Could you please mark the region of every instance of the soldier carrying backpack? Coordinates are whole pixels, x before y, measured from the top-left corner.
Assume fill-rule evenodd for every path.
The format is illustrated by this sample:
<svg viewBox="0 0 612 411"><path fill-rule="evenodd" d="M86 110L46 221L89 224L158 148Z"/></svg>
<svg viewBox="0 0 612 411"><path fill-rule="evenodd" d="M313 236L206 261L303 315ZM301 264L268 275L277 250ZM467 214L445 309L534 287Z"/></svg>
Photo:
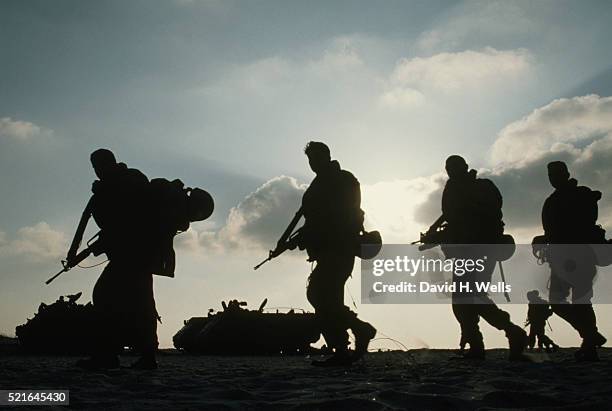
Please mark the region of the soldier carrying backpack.
<svg viewBox="0 0 612 411"><path fill-rule="evenodd" d="M190 222L205 219L213 212L213 202L209 194L199 189L185 189L179 179L172 182L160 179L149 181L143 173L117 162L113 153L105 149L99 149L92 153L91 160L97 179L92 186L93 194L82 216L66 259L64 272L76 265L90 253L97 255L105 253L109 260L94 288L92 298L99 335L91 352L91 358L78 361L77 366L87 369L118 368L119 364L118 354L123 346L133 347L142 357L131 366L140 369L153 369L157 367L155 356L157 345L157 325L158 315L155 307L152 274L174 276L174 253L172 242L176 234L187 229ZM87 224L92 216L100 229L95 242L90 242L85 250L77 253Z"/></svg>
<svg viewBox="0 0 612 411"><path fill-rule="evenodd" d="M470 170L464 159L457 155L451 155L446 161L445 167L448 177L442 196L442 215L428 232L435 232L441 224L445 227L440 239L446 258L468 258L474 260L481 259L485 261L483 271L467 273L461 276L453 273L453 280L458 286L452 297L452 308L461 330L461 345L469 344L470 349L462 356L467 359L484 359L485 355L483 338L478 324L481 317L494 327L505 332L509 342L510 360L524 360L522 353L527 345L527 335L522 328L511 322L509 314L498 307L485 292L477 292L474 283L479 282L490 282L496 262L501 259L497 256L497 246L490 246L503 242L504 224L502 220L502 195L491 180L478 178L475 170ZM468 283L470 291L461 291L460 283ZM428 238L427 232L423 237Z"/></svg>
<svg viewBox="0 0 612 411"><path fill-rule="evenodd" d="M534 238L533 244L548 244L545 260L549 263L551 270L549 299L553 312L569 323L579 334L583 340L581 347L575 354L576 359L583 361L598 361L597 347L604 345L607 339L599 333L596 323L596 317L591 302L593 294L593 281L597 272L598 261L592 245L605 243L605 231L597 225L598 211L597 203L601 197L601 192L579 185L575 179L571 178L566 163L555 160L547 165L549 181L556 190L545 200L542 211L542 223L545 235ZM567 303L571 293L572 304Z"/></svg>

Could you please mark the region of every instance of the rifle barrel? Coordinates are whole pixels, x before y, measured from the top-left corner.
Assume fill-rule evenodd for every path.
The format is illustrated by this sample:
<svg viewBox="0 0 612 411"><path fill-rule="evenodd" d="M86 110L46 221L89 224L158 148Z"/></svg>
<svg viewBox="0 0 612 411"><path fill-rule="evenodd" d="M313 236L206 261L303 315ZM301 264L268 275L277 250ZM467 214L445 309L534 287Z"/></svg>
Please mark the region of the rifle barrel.
<svg viewBox="0 0 612 411"><path fill-rule="evenodd" d="M69 271L65 268L64 268L52 277L45 282L46 285L50 284L50 283L63 273L67 271Z"/></svg>
<svg viewBox="0 0 612 411"><path fill-rule="evenodd" d="M64 268L54 276L45 282L47 285L56 278L63 273L68 271L80 263L84 260L92 253L92 247L88 247L83 250L77 254L72 264L68 264L68 262L63 262Z"/></svg>
<svg viewBox="0 0 612 411"><path fill-rule="evenodd" d="M254 270L256 270L262 266L262 265L271 260L271 257L269 257L267 258L260 263L255 266L254 265Z"/></svg>

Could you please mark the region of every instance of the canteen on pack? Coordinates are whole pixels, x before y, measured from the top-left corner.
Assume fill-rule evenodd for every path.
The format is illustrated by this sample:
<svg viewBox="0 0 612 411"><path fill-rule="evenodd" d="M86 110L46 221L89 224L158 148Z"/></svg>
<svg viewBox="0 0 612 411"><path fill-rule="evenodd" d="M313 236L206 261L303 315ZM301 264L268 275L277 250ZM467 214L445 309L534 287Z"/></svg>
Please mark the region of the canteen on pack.
<svg viewBox="0 0 612 411"><path fill-rule="evenodd" d="M382 248L382 239L381 235L379 231L368 231L370 232L364 230L358 237L356 255L362 259L366 259L366 260L374 258L379 253Z"/></svg>

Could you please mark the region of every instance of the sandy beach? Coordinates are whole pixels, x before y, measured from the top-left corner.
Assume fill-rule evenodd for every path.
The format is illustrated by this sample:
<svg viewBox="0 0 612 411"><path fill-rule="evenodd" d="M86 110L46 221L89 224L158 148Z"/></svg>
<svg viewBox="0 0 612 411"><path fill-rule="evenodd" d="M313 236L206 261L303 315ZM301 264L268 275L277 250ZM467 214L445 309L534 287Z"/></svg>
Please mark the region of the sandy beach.
<svg viewBox="0 0 612 411"><path fill-rule="evenodd" d="M173 350L164 350L159 357L160 370L143 372L125 368L100 372L84 372L72 366L78 357L23 356L10 354L0 357L0 387L4 389L70 389L70 408L105 410L144 409L363 409L370 410L421 409L432 410L519 409L562 409L566 410L607 409L612 399L610 384L612 376L612 349L601 349L602 362L594 363L578 363L573 360L573 349L564 349L552 355L533 354L534 363L510 363L506 360L507 350L491 350L487 352L488 361L475 363L456 359L453 350L414 350L406 352L373 352L363 361L347 368L322 369L310 366L310 357L220 357L187 355ZM124 356L121 364L127 366L135 358Z"/></svg>

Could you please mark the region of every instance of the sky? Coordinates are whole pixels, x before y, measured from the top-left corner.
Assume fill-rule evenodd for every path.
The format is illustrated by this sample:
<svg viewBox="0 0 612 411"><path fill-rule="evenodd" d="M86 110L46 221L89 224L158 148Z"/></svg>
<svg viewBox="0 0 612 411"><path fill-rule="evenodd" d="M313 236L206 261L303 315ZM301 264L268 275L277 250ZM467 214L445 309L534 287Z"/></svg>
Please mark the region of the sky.
<svg viewBox="0 0 612 411"><path fill-rule="evenodd" d="M152 177L180 178L188 185L206 189L215 197L216 209L211 219L196 224L175 239L178 262L176 279L155 278L157 306L164 323L159 327L160 345L167 347L184 320L219 307L221 300L244 299L254 308L266 297L270 306L290 306L311 309L304 295L310 266L302 253L290 252L254 272L251 267L265 257L299 205L301 195L313 177L302 150L309 140L325 141L340 164L361 181L367 228L380 230L386 243L409 243L438 216L445 157L461 153L480 174L492 179L503 193L506 230L524 243L540 232L539 217L543 201L550 192L544 165L554 159L564 160L581 183L603 192L599 221L608 229L612 221L611 182L612 172L612 5L605 1L314 1L270 1L252 2L192 0L83 2L6 0L0 4L0 333L13 335L15 326L32 317L40 301L52 302L60 295L82 291L86 302L102 267L72 270L47 287L43 281L58 271L95 178L88 155L100 146L113 150L120 160ZM353 307L352 296L360 315L384 333L410 347L455 347L459 332L448 305L361 305L358 268L347 286L346 303ZM557 318L552 320L553 338L563 345L578 345L578 336ZM612 307L596 306L603 333L612 329ZM505 346L503 334L484 325L488 346ZM524 322L526 306L508 306L515 323Z"/></svg>

